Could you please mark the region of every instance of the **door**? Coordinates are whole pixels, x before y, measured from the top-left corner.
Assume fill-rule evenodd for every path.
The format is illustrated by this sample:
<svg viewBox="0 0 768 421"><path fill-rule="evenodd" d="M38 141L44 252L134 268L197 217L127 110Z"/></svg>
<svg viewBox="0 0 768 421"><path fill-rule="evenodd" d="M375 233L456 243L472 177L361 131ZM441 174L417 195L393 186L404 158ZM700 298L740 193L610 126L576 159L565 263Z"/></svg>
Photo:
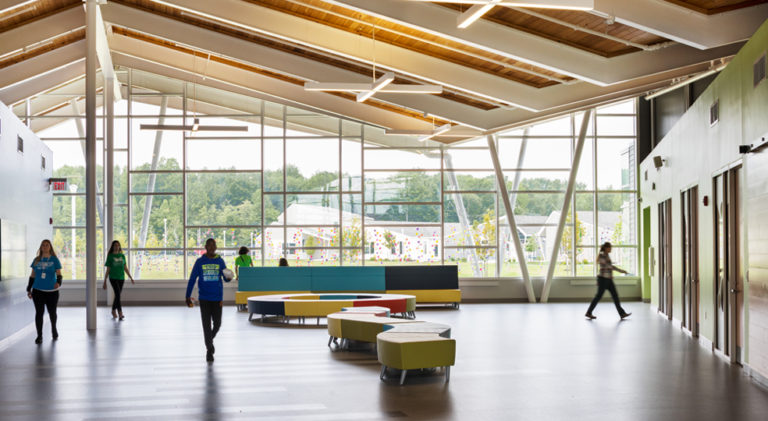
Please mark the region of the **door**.
<svg viewBox="0 0 768 421"><path fill-rule="evenodd" d="M740 258L740 235L741 224L739 216L740 212L740 183L741 167L736 167L715 177L713 183L714 196L715 262L715 281L714 285L716 322L715 329L715 347L734 362L740 362L742 343L742 314L743 302Z"/></svg>
<svg viewBox="0 0 768 421"><path fill-rule="evenodd" d="M681 193L681 207L682 213L681 217L682 233L682 299L682 327L690 332L694 337L698 336L699 328L699 285L698 262L698 237L697 233L698 223L697 207L698 197L698 187L693 187Z"/></svg>
<svg viewBox="0 0 768 421"><path fill-rule="evenodd" d="M671 203L671 198L659 204L659 256L658 260L659 264L659 306L658 310L665 315L671 320L672 316L673 291L672 290L672 251L671 247L672 239L672 233L671 228L672 224Z"/></svg>

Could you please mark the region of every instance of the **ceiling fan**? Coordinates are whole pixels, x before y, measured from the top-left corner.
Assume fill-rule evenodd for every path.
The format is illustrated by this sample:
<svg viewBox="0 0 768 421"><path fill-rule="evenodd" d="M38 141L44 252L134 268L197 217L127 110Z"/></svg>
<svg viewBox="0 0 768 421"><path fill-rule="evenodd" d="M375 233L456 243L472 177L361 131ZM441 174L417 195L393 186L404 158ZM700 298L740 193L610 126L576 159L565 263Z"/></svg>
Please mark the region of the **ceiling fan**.
<svg viewBox="0 0 768 421"><path fill-rule="evenodd" d="M466 28L489 11L496 6L527 8L542 8L572 10L592 10L594 7L594 0L407 0L407 1L430 2L464 4L471 4L471 7L458 16L456 25L460 28Z"/></svg>

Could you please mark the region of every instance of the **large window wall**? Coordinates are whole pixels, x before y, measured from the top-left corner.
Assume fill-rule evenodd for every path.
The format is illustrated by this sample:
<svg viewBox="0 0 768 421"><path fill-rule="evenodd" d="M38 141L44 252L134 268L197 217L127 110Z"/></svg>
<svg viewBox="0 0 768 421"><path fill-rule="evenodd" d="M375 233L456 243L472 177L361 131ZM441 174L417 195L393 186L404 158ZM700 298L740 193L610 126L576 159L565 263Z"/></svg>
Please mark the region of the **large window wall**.
<svg viewBox="0 0 768 421"><path fill-rule="evenodd" d="M121 241L137 280L185 280L206 239L214 237L227 264L232 266L239 247L248 247L256 265L275 266L279 257L286 257L292 266L457 264L461 278L519 278L521 271L485 137L450 146L387 135L379 128L319 113L122 68L117 72L123 87L123 99L115 106L115 238ZM635 158L635 104L632 100L597 109L591 120L560 247L555 277L594 277L596 249L604 240L614 243L614 263L637 273L637 244ZM495 140L530 276L544 277L553 250L558 220L563 207L581 115L573 114L533 126L496 134ZM14 108L54 151L54 175L67 177L78 190L54 195L54 245L75 279L84 278L84 163L80 130L82 99L75 86L68 92L51 92ZM245 131L161 131L141 129L143 124L191 125L196 117L202 126L245 126ZM60 101L66 95L67 110L27 116L37 103ZM103 189L103 153L99 158L99 195ZM103 150L103 122L100 117L98 147Z"/></svg>

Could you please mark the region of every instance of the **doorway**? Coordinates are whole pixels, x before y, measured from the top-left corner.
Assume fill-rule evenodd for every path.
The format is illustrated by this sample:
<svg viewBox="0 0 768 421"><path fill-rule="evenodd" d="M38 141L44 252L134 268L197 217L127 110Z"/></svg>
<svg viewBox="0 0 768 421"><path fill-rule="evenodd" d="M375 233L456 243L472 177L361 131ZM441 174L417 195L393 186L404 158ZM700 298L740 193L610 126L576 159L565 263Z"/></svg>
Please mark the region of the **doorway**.
<svg viewBox="0 0 768 421"><path fill-rule="evenodd" d="M740 262L741 258L740 247L740 185L741 167L737 166L713 177L713 190L715 245L715 274L714 285L716 322L715 327L715 348L735 363L740 363L741 350L743 342L742 329L743 292Z"/></svg>
<svg viewBox="0 0 768 421"><path fill-rule="evenodd" d="M658 261L659 265L659 304L658 311L667 316L668 319L672 319L673 300L672 277L672 222L671 199L668 199L658 204L659 218L659 257Z"/></svg>
<svg viewBox="0 0 768 421"><path fill-rule="evenodd" d="M682 257L682 327L688 331L696 338L699 333L699 297L698 244L698 209L697 205L698 199L698 187L695 186L681 193Z"/></svg>

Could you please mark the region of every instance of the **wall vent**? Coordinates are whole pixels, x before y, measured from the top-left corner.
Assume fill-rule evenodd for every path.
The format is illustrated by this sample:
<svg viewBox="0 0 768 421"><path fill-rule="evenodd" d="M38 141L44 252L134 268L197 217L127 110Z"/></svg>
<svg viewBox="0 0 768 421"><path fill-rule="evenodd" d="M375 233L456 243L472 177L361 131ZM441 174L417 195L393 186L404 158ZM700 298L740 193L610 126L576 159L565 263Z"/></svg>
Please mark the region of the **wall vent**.
<svg viewBox="0 0 768 421"><path fill-rule="evenodd" d="M753 64L753 86L756 87L762 80L766 79L766 55L764 54Z"/></svg>
<svg viewBox="0 0 768 421"><path fill-rule="evenodd" d="M22 137L21 136L17 136L17 151L21 153L25 152L24 151L24 141Z"/></svg>
<svg viewBox="0 0 768 421"><path fill-rule="evenodd" d="M41 169L44 170L46 169L46 160L45 156L41 156Z"/></svg>
<svg viewBox="0 0 768 421"><path fill-rule="evenodd" d="M719 121L719 100L714 102L714 103L710 108L710 125L714 125L715 124Z"/></svg>

